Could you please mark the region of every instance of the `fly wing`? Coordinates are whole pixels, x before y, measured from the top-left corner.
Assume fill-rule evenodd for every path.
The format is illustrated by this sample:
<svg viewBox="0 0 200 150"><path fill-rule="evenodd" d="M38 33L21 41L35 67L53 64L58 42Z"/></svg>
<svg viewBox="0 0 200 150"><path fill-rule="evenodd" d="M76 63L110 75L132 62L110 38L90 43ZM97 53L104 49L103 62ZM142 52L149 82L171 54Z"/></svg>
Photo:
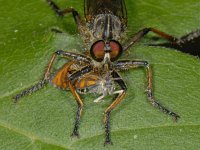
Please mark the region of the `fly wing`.
<svg viewBox="0 0 200 150"><path fill-rule="evenodd" d="M121 22L125 24L126 26L127 22L127 13L125 4L124 0L85 0L84 3L84 7L85 17L88 22L92 20L96 15L101 14L112 14L120 18Z"/></svg>

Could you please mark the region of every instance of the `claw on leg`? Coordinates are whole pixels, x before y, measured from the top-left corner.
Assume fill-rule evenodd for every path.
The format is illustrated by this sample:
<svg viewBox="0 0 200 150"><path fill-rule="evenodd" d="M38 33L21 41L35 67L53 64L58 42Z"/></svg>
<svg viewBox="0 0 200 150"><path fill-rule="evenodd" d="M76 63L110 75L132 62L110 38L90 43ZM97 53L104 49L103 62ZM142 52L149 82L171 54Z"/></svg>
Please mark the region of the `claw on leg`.
<svg viewBox="0 0 200 150"><path fill-rule="evenodd" d="M78 138L80 138L80 136L79 132L74 130L72 134L71 133L71 137Z"/></svg>
<svg viewBox="0 0 200 150"><path fill-rule="evenodd" d="M114 144L110 141L105 141L104 144L104 146L108 145L112 145Z"/></svg>

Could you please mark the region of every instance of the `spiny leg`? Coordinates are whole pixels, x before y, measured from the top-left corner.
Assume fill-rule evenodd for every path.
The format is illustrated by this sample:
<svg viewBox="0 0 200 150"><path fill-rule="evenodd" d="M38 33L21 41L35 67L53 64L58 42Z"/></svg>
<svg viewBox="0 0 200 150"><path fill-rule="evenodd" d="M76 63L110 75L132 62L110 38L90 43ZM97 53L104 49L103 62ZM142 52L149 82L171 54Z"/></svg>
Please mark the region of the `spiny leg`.
<svg viewBox="0 0 200 150"><path fill-rule="evenodd" d="M54 53L51 58L49 62L43 78L43 79L34 85L32 87L28 88L20 93L13 97L14 102L17 103L20 98L24 96L32 93L36 91L37 91L42 88L47 84L49 83L50 73L51 69L56 57L56 54Z"/></svg>
<svg viewBox="0 0 200 150"><path fill-rule="evenodd" d="M133 36L130 40L130 41L127 42L123 48L124 51L128 49L137 42L141 39L147 34L151 31L152 32L169 41L173 44L179 44L175 42L179 41L178 40L177 38L170 35L155 28L145 28L141 30Z"/></svg>
<svg viewBox="0 0 200 150"><path fill-rule="evenodd" d="M87 73L91 72L92 68L89 64L88 66L82 68L81 70L77 71L69 76L68 79L69 80L71 81L77 78L78 78L83 75Z"/></svg>
<svg viewBox="0 0 200 150"><path fill-rule="evenodd" d="M114 66L117 70L117 68L119 69L123 69L128 70L126 69L141 67L145 67L147 72L147 83L148 81L147 90L147 94L148 100L152 105L160 110L165 113L171 116L175 120L173 121L177 121L178 117L179 118L181 117L177 114L169 110L154 99L153 95L152 84L152 71L150 67L148 62L146 61L135 61L125 60L123 61L117 61Z"/></svg>
<svg viewBox="0 0 200 150"><path fill-rule="evenodd" d="M76 91L72 84L71 83L70 81L69 83L69 87L72 93L75 98L75 101L76 99L78 105L78 109L76 115L75 121L75 125L72 133L71 136L74 136L79 137L79 130L78 132L80 123L80 118L82 113L83 105L83 103L79 95Z"/></svg>
<svg viewBox="0 0 200 150"><path fill-rule="evenodd" d="M177 114L171 111L165 107L163 106L158 102L157 102L153 96L152 83L152 71L148 63L146 61L145 66L147 73L148 86L147 90L147 94L149 102L155 107L159 109L163 112L171 116L173 117L171 118L173 118L176 123L177 121L177 119L181 117Z"/></svg>
<svg viewBox="0 0 200 150"><path fill-rule="evenodd" d="M55 52L57 55L62 55L60 56L65 57L69 59L73 59L77 61L78 62L83 61L81 62L90 63L91 61L91 59L85 55L80 54L66 51L60 50L59 50Z"/></svg>
<svg viewBox="0 0 200 150"><path fill-rule="evenodd" d="M77 60L78 61L82 61L86 63L89 63L90 61L90 59L83 55L69 52L64 51L60 50L59 50L55 52L52 56L49 62L43 78L42 80L29 88L26 89L15 96L13 98L15 103L21 98L26 95L31 94L36 91L40 90L42 88L47 84L49 83L50 75L52 67L55 61L57 55L61 55L61 56Z"/></svg>
<svg viewBox="0 0 200 150"><path fill-rule="evenodd" d="M126 93L127 88L124 82L120 77L117 72L113 71L112 74L113 78L117 78L118 79L114 81L120 86L121 90L122 91L117 93L119 93L115 100L112 102L110 106L106 109L104 113L106 115L104 115L105 131L106 136L105 139L104 146L108 144L112 144L110 136L110 114L113 109L122 101Z"/></svg>
<svg viewBox="0 0 200 150"><path fill-rule="evenodd" d="M78 106L78 109L76 115L75 121L75 125L73 131L74 132L70 135L73 136L79 137L79 131L80 119L83 107L83 103L79 95L76 91L76 90L72 84L73 80L78 78L83 75L91 71L92 70L91 66L87 66L81 69L82 70L77 71L69 76L68 78L69 86L70 89L77 102Z"/></svg>
<svg viewBox="0 0 200 150"><path fill-rule="evenodd" d="M72 13L73 17L75 22L80 35L84 38L84 40L86 43L91 40L91 36L89 33L88 35L89 31L89 30L84 19L82 19L78 12L73 8L72 7L66 8L62 10L51 0L47 0L48 3L51 7L56 13L58 16L63 17L65 14ZM57 33L61 33L63 32L58 29L54 29L56 28L52 29L52 31ZM86 54L88 55L88 50L86 50L85 53Z"/></svg>
<svg viewBox="0 0 200 150"><path fill-rule="evenodd" d="M51 7L56 13L57 15L63 17L65 14L72 13L74 19L77 25L79 26L81 23L80 15L78 13L74 8L68 8L61 10L57 5L56 3L51 0L47 0L48 3Z"/></svg>

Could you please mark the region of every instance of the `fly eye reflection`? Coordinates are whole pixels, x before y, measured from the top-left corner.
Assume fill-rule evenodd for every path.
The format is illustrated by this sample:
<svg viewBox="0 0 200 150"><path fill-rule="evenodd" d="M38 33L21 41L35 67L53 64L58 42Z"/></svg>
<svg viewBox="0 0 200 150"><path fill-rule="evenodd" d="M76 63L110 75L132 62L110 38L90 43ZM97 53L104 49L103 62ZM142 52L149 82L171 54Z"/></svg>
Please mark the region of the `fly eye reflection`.
<svg viewBox="0 0 200 150"><path fill-rule="evenodd" d="M99 62L103 61L105 54L105 49L106 45L104 41L100 40L100 41L95 42L92 46L90 50L90 55L91 53L92 58ZM112 62L118 59L119 57L122 53L122 48L120 44L121 43L116 42L118 41L110 40L108 44L109 44L110 48L108 51L110 54L110 59Z"/></svg>

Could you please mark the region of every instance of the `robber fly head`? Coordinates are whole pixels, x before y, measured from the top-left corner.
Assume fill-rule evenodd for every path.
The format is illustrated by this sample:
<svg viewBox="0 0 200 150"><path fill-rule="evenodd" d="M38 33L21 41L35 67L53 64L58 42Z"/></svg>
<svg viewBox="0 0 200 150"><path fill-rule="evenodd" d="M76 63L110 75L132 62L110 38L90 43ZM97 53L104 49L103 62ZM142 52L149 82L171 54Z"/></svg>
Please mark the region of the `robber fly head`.
<svg viewBox="0 0 200 150"><path fill-rule="evenodd" d="M121 21L118 20L118 22L112 18L118 18L114 16L109 14L106 14L102 15L98 15L96 19L94 19L98 21L96 23L95 21L95 26L93 34L96 39L100 39L102 40L98 40L91 46L90 53L93 59L99 62L102 62L106 63L111 61L112 62L118 59L119 57L122 53L122 47L120 43L115 39L121 34L116 32L120 30L116 28L121 26L114 26L114 24L116 24Z"/></svg>
<svg viewBox="0 0 200 150"><path fill-rule="evenodd" d="M102 62L102 61L105 62L110 62L110 61L112 62L118 59L122 53L122 47L120 43L114 40L109 40L107 41L101 40L97 41L91 46L90 52L91 56L95 61Z"/></svg>

